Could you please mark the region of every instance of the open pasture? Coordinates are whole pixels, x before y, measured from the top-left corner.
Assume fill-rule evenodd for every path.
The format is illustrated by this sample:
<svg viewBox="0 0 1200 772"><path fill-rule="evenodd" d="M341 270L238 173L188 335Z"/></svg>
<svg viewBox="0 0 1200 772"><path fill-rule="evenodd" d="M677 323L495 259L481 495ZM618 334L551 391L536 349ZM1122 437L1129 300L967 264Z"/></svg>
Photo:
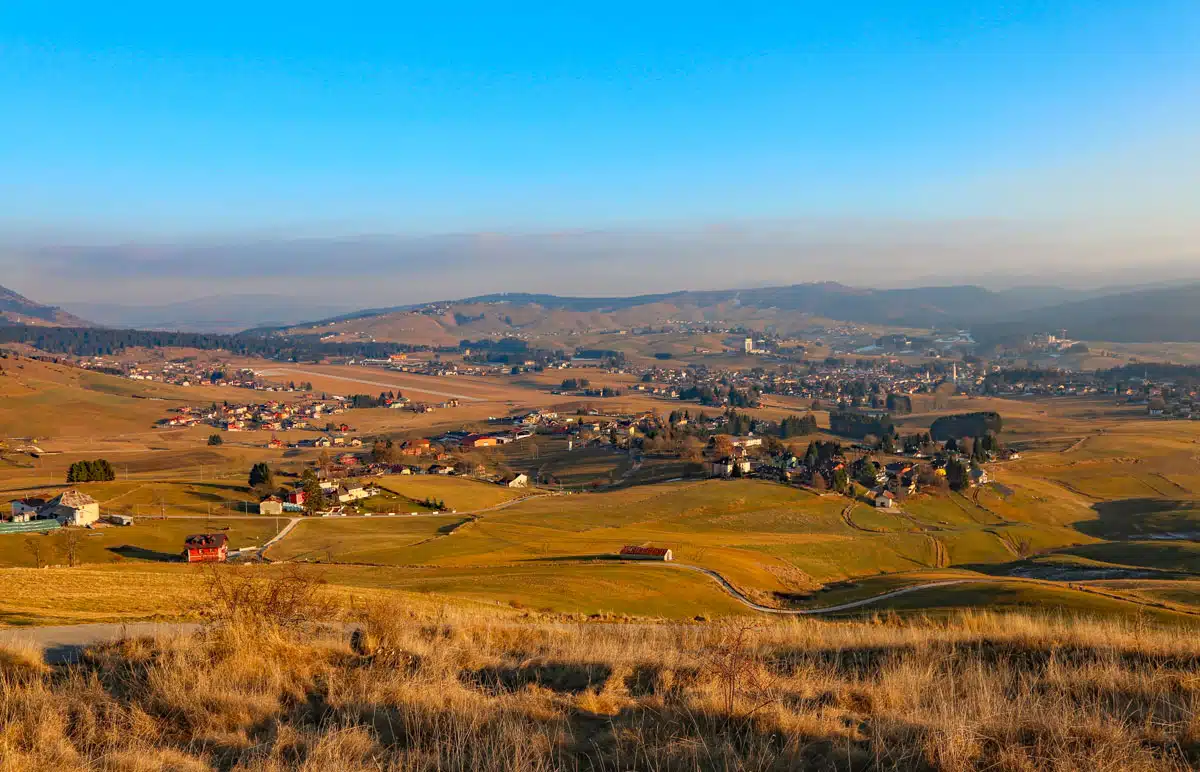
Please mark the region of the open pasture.
<svg viewBox="0 0 1200 772"><path fill-rule="evenodd" d="M179 560L185 537L199 533L223 533L228 536L230 549L262 545L277 533L284 520L254 516L237 518L198 518L138 519L133 526L108 526L91 529L71 529L70 534L78 539L76 564L96 564L134 562L171 562ZM65 565L68 561L68 532L61 530L44 534L0 534L0 567L36 567L35 562L39 557L43 565Z"/></svg>

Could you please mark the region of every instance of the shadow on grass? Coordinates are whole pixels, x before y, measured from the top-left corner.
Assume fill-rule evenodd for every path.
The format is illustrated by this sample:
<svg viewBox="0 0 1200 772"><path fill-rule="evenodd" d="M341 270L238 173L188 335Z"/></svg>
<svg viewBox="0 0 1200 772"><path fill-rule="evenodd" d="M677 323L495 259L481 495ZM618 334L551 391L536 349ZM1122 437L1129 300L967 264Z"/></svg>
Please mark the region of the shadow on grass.
<svg viewBox="0 0 1200 772"><path fill-rule="evenodd" d="M585 554L581 555L573 555L533 558L527 558L521 562L554 563L579 562L604 562L623 563L646 562L663 562L661 561L640 561L626 560L615 554Z"/></svg>
<svg viewBox="0 0 1200 772"><path fill-rule="evenodd" d="M168 553L132 545L121 545L107 548L111 552L124 558L155 562L177 562L181 560L179 553Z"/></svg>
<svg viewBox="0 0 1200 772"><path fill-rule="evenodd" d="M1200 534L1200 501L1153 498L1146 497L1099 502L1091 506L1098 516L1095 520L1082 521L1072 524L1079 532L1098 538L1138 538L1150 535L1185 534Z"/></svg>
<svg viewBox="0 0 1200 772"><path fill-rule="evenodd" d="M612 674L612 668L606 664L561 662L547 662L517 667L494 666L462 672L461 681L493 695L516 691L528 685L534 685L561 694L580 694L592 688L598 689L604 685Z"/></svg>

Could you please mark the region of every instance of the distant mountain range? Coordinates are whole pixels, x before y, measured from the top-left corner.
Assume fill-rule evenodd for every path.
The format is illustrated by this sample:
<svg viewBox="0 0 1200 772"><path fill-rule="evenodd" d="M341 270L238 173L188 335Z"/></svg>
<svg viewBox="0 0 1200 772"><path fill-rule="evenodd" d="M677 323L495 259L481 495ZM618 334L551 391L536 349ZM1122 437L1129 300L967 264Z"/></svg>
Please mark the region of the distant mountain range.
<svg viewBox="0 0 1200 772"><path fill-rule="evenodd" d="M60 308L35 302L10 289L0 286L0 323L52 326L92 326L89 322L64 311Z"/></svg>
<svg viewBox="0 0 1200 772"><path fill-rule="evenodd" d="M350 306L272 294L238 294L213 296L159 305L132 305L84 302L69 304L73 311L101 325L111 327L198 332L233 333L254 327L291 325L310 319L347 312Z"/></svg>
<svg viewBox="0 0 1200 772"><path fill-rule="evenodd" d="M777 326L802 325L809 316L874 325L935 329L970 328L982 344L1002 342L1040 331L1065 329L1070 337L1086 340L1124 342L1200 341L1200 283L1134 288L1109 288L1087 291L1035 285L995 291L972 285L931 286L907 289L870 289L827 282L763 288L672 292L621 297L578 297L523 293L498 293L453 300L355 311L317 301L265 294L216 296L155 306L73 303L70 311L38 303L0 286L0 322L66 326L91 326L81 316L110 327L208 332L273 331L307 334L333 332L401 342L429 341L443 344L471 337L652 325L672 320L746 322L763 322Z"/></svg>
<svg viewBox="0 0 1200 772"><path fill-rule="evenodd" d="M387 333L384 324L373 329L363 324L423 309L439 309L438 320L448 337L504 333L502 320L516 331L534 327L539 309L547 316L560 315L556 322L569 328L573 324L632 326L675 319L743 321L772 319L784 322L808 315L856 323L919 328L970 328L981 343L1000 343L1039 331L1064 329L1074 338L1121 342L1200 341L1200 283L1137 289L1107 288L1089 291L1037 286L994 291L971 285L893 289L858 288L830 282L735 290L688 291L621 297L577 297L522 293L498 293L450 301L364 310L306 324L310 327L353 323L364 334Z"/></svg>

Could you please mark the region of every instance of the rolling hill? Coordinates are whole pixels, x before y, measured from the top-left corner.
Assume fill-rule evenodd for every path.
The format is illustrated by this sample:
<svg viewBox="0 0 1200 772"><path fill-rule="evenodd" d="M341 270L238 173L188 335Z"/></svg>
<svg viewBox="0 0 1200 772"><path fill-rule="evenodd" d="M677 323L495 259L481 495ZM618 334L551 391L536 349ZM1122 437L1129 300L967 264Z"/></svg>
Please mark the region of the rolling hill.
<svg viewBox="0 0 1200 772"><path fill-rule="evenodd" d="M1154 342L1185 342L1200 341L1200 282L1177 286L1136 289L1030 310L1020 318L977 325L975 338L982 342L1000 342L1043 330L1064 329L1074 338L1125 343Z"/></svg>
<svg viewBox="0 0 1200 772"><path fill-rule="evenodd" d="M17 323L30 325L80 327L94 326L90 323L68 313L57 307L37 303L10 289L0 286L0 323Z"/></svg>
<svg viewBox="0 0 1200 772"><path fill-rule="evenodd" d="M971 285L889 289L860 288L829 282L740 290L685 291L624 297L576 297L521 293L500 293L426 304L370 309L282 329L289 334L328 336L332 339L365 339L450 345L462 340L507 335L557 335L685 321L771 326L783 332L802 330L819 318L870 325L928 329L971 328L981 342L1000 342L1043 330L1064 329L1075 338L1119 342L1200 341L1200 284L1170 287L1084 291L1034 286L995 291Z"/></svg>

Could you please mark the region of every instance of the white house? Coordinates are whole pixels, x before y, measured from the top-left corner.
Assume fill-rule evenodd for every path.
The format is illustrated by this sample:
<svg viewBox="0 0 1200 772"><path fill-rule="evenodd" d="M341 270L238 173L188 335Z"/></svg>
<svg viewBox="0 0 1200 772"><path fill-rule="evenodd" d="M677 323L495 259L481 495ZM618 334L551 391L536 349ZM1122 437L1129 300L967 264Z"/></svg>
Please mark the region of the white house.
<svg viewBox="0 0 1200 772"><path fill-rule="evenodd" d="M71 489L50 500L43 508L38 511L38 517L45 519L56 519L63 525L86 526L96 522L100 519L99 506L98 502L90 496L75 489Z"/></svg>
<svg viewBox="0 0 1200 772"><path fill-rule="evenodd" d="M524 488L528 486L528 477L523 473L519 473L507 476L501 479L501 484L510 488Z"/></svg>
<svg viewBox="0 0 1200 772"><path fill-rule="evenodd" d="M25 499L15 500L11 502L11 518L13 522L27 522L37 517L38 512L46 503L45 499L35 498L27 498Z"/></svg>

